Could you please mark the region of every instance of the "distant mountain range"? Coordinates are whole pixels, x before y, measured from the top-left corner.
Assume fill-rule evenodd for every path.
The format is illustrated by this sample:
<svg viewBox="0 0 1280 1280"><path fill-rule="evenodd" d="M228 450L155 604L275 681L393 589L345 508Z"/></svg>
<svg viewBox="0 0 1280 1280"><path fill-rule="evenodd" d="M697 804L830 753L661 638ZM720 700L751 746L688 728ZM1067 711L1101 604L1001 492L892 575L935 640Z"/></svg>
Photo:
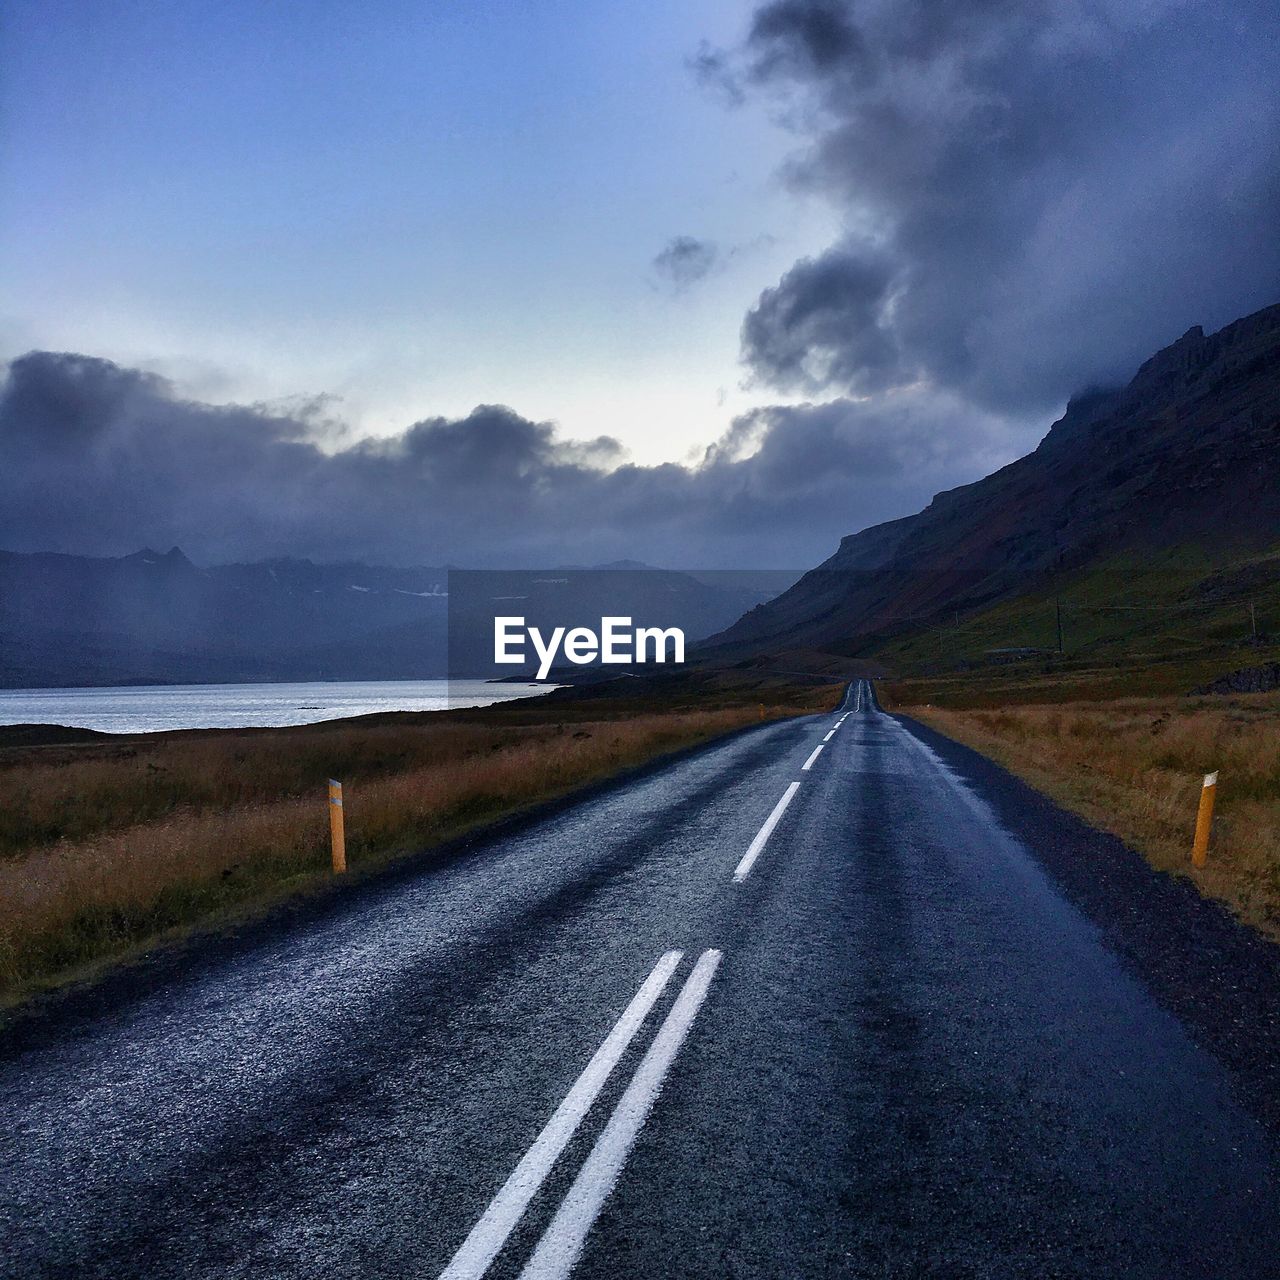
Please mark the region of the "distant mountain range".
<svg viewBox="0 0 1280 1280"><path fill-rule="evenodd" d="M449 673L494 674L486 612L515 610L540 623L590 621L627 611L645 625L682 626L709 661L797 650L887 658L891 664L1041 651L1063 645L1062 589L1070 588L1068 626L1074 646L1104 648L1118 636L1146 635L1149 653L1201 636L1232 644L1245 627L1252 641L1280 628L1280 306L1273 306L1206 336L1198 326L1145 363L1126 387L1078 395L1035 451L974 484L939 494L923 512L847 536L831 558L799 579L775 574L694 574L649 570L638 562L473 579L464 609L455 600L453 650L450 656L448 569L315 564L302 559L198 568L177 549L112 558L0 552L0 687L275 680L428 678Z"/></svg>
<svg viewBox="0 0 1280 1280"><path fill-rule="evenodd" d="M177 547L162 555L148 549L120 558L0 552L0 685L15 687L192 682L223 682L434 675L444 671L445 569L398 570L356 565L316 565L301 559L197 568Z"/></svg>
<svg viewBox="0 0 1280 1280"><path fill-rule="evenodd" d="M118 558L0 552L0 687L46 687L166 683L431 678L452 674L505 675L520 671L491 666L491 627L477 623L478 584L495 596L520 597L522 603L489 608L500 611L592 621L622 608L687 629L690 640L721 629L752 605L775 594L796 576L733 574L694 575L652 569L631 561L591 569L557 569L553 576L461 574L470 585L464 613L474 625L454 630L450 663L449 568L402 569L353 564L320 565L297 559L199 568L176 547L163 555L149 549Z"/></svg>
<svg viewBox="0 0 1280 1280"><path fill-rule="evenodd" d="M1132 585L1146 563L1197 565L1196 571L1177 575L1187 610L1232 594L1242 602L1275 591L1280 552L1280 306L1273 306L1206 336L1198 326L1144 363L1126 387L1075 397L1035 451L978 482L938 495L923 512L847 536L833 556L775 599L754 609L708 644L721 656L802 648L871 655L894 640L1028 594L1051 592L1060 584L1089 582L1092 601ZM1041 633L1038 643L1050 647L1056 637ZM988 627L986 644L1003 634ZM1175 611L1181 595L1164 606Z"/></svg>

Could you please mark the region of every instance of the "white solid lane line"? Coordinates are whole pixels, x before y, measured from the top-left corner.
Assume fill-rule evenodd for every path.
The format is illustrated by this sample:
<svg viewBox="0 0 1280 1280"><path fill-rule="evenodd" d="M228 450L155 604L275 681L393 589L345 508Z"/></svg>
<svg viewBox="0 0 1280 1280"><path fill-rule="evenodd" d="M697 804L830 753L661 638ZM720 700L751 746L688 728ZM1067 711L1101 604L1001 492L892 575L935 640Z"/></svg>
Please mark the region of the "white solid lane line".
<svg viewBox="0 0 1280 1280"><path fill-rule="evenodd" d="M742 882L750 872L758 856L800 785L798 781L791 783L763 826L754 838L735 871L733 877L735 882Z"/></svg>
<svg viewBox="0 0 1280 1280"><path fill-rule="evenodd" d="M683 956L681 951L672 950L662 956L555 1112L504 1184L441 1275L440 1280L478 1280L496 1256L582 1120L668 982Z"/></svg>
<svg viewBox="0 0 1280 1280"><path fill-rule="evenodd" d="M722 955L717 950L703 952L607 1124L522 1273L521 1280L561 1280L569 1275L583 1248L584 1242L604 1203L614 1187L632 1147L651 1110L665 1078L698 1013Z"/></svg>
<svg viewBox="0 0 1280 1280"><path fill-rule="evenodd" d="M824 748L824 744L819 744L811 754L802 767L802 771L809 771Z"/></svg>

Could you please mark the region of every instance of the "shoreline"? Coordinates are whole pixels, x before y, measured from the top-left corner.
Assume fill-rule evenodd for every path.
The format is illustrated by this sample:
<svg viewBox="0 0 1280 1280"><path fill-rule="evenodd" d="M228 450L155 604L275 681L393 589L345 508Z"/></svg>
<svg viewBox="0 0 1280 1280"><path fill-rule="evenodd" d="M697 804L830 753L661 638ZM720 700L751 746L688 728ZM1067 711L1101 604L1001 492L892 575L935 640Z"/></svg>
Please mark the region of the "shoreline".
<svg viewBox="0 0 1280 1280"><path fill-rule="evenodd" d="M339 894L369 871L665 756L767 721L824 710L838 694L830 686L768 680L742 683L704 675L618 697L572 688L475 707L362 715L302 725L176 730L119 735L41 725L0 729L0 770L15 801L0 819L0 1004L20 1001L30 993L113 963L191 929L233 927L269 905L329 885ZM325 782L334 777L345 786L347 878L331 873Z"/></svg>
<svg viewBox="0 0 1280 1280"><path fill-rule="evenodd" d="M358 721L377 716L450 712L543 697L562 685L552 681L494 681L483 678L375 681L246 682L238 684L93 686L0 690L0 715L12 707L35 714L0 722L0 750L7 746L134 738L176 733L275 730ZM315 718L297 718L299 713L317 712ZM400 701L435 705L389 705ZM38 714L49 704L49 716ZM214 723L192 723L188 720L210 720Z"/></svg>

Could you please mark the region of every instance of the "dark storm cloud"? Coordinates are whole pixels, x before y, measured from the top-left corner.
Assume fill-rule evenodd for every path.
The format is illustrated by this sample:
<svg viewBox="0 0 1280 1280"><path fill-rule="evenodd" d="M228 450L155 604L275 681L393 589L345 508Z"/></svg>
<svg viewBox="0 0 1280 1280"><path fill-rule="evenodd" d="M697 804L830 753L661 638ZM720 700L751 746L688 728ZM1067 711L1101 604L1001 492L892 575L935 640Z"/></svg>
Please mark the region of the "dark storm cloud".
<svg viewBox="0 0 1280 1280"><path fill-rule="evenodd" d="M784 175L796 189L828 196L844 211L848 233L828 253L799 264L763 295L743 326L743 355L758 379L782 388L822 386L855 394L920 377L985 405L1022 412L1052 408L1083 385L1115 380L1195 322L1211 329L1280 298L1280 9L1271 3L1152 0L1084 6L1039 0L974 0L952 4L913 0L785 0L758 8L741 47L729 54L703 49L696 69L738 98L765 98L803 143Z"/></svg>
<svg viewBox="0 0 1280 1280"><path fill-rule="evenodd" d="M637 558L674 565L804 567L827 555L841 534L923 505L934 491L1007 458L1008 441L991 421L953 406L900 394L875 408L849 403L765 408L739 419L697 465L639 466L623 462L619 445L607 435L586 443L563 441L552 424L533 422L502 406L481 406L463 419L429 418L388 439L364 439L335 450L319 445L334 438L329 406L305 405L295 414L182 400L163 379L87 357L36 352L11 363L0 399L0 548L107 554L178 544L200 562L293 555L328 561L354 559L400 564L530 565Z"/></svg>
<svg viewBox="0 0 1280 1280"><path fill-rule="evenodd" d="M893 273L890 264L869 254L832 251L815 260L803 259L787 273L777 287L765 291L742 327L743 352L750 366L763 381L784 391L816 392L833 383L851 392L867 393L912 380L903 367L887 313Z"/></svg>
<svg viewBox="0 0 1280 1280"><path fill-rule="evenodd" d="M868 57L862 34L854 22L848 6L836 0L780 0L757 9L747 41L755 54L751 72L755 79L764 80L783 75L822 75L837 70L860 70L867 65Z"/></svg>
<svg viewBox="0 0 1280 1280"><path fill-rule="evenodd" d="M668 281L678 290L686 288L704 279L716 265L719 255L714 243L689 236L679 236L672 239L653 259L652 266L656 273Z"/></svg>

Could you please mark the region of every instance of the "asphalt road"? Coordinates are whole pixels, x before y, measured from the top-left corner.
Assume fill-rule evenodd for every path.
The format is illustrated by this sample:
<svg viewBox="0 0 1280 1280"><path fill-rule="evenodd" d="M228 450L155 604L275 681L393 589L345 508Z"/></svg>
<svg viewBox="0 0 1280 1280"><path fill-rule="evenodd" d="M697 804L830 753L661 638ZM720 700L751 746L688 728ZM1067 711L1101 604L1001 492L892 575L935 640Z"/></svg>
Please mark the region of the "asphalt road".
<svg viewBox="0 0 1280 1280"><path fill-rule="evenodd" d="M0 1048L0 1237L4 1276L113 1277L806 1277L1274 1277L1280 1274L1280 1152L1237 1079L1047 871L1036 847L1059 839L1055 820L959 776L920 732L876 709L870 686L855 685L837 714L763 726L491 839L448 861L360 890L290 927L250 936L168 976L79 1006Z"/></svg>

